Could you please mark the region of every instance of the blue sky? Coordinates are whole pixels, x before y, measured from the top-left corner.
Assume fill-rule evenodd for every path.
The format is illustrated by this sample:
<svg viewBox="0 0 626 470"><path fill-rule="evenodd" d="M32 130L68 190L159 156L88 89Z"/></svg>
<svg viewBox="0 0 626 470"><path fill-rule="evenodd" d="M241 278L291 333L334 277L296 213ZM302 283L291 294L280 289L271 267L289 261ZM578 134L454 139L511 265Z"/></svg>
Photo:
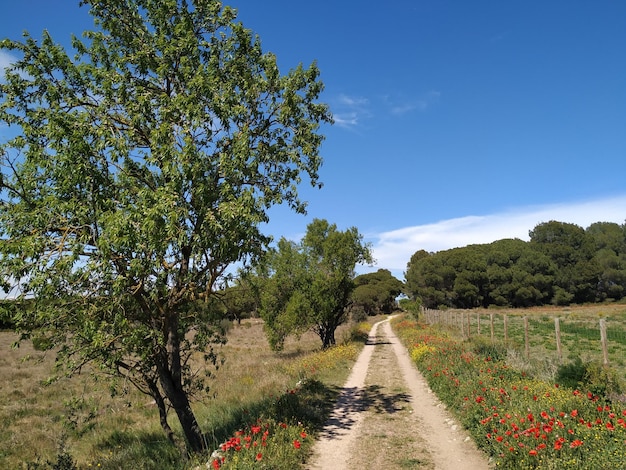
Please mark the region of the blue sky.
<svg viewBox="0 0 626 470"><path fill-rule="evenodd" d="M374 247L375 268L359 268L359 272L385 267L401 278L411 255L418 250L434 251L512 237L527 239L529 230L551 219L585 226L598 221L625 223L626 214L626 3L621 0L506 0L433 0L343 1L295 2L291 0L233 0L226 3L239 9L239 19L260 36L264 50L274 52L283 71L316 60L326 87L322 100L330 104L336 123L321 130L327 136L323 147L322 190L302 186L302 193L309 202L308 216L299 216L281 208L272 210L268 231L276 237L301 238L312 218L324 218L344 229L354 225ZM56 41L66 43L70 35L92 27L86 9L71 1L25 0L0 4L0 36L16 38L26 29L36 36L46 27ZM0 66L11 58L0 56Z"/></svg>

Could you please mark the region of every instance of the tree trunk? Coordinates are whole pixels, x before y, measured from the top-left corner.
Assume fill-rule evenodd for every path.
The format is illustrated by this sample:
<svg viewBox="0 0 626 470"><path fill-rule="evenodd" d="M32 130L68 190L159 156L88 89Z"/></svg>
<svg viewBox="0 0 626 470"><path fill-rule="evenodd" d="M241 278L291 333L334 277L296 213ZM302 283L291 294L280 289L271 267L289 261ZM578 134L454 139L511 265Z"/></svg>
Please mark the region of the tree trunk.
<svg viewBox="0 0 626 470"><path fill-rule="evenodd" d="M202 433L195 416L192 410L186 393L180 384L175 384L171 381L171 377L161 377L161 384L167 397L176 413L185 437L188 451L195 453L201 452L206 449L205 442Z"/></svg>
<svg viewBox="0 0 626 470"><path fill-rule="evenodd" d="M175 438L174 433L169 425L167 421L167 411L165 402L159 390L156 381L148 381L148 386L150 391L150 395L154 398L156 404L159 412L160 424L166 435L169 441L175 444Z"/></svg>
<svg viewBox="0 0 626 470"><path fill-rule="evenodd" d="M336 328L332 328L332 327L327 325L321 329L321 337L323 345L323 349L326 349L336 344L335 337L335 332Z"/></svg>
<svg viewBox="0 0 626 470"><path fill-rule="evenodd" d="M178 316L175 312L166 317L164 332L166 337L166 349L163 353L159 365L159 380L165 395L171 404L178 418L185 437L188 451L194 453L201 452L206 449L204 438L192 409L186 392L183 386L181 357L180 352L180 338L178 330Z"/></svg>

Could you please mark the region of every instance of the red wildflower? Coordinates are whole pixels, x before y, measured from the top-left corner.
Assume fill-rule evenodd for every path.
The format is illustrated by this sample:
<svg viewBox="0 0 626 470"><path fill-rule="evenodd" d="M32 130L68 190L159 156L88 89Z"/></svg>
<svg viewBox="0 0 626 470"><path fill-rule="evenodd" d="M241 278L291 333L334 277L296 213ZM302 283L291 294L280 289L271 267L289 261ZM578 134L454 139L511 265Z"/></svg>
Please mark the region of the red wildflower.
<svg viewBox="0 0 626 470"><path fill-rule="evenodd" d="M570 444L570 448L575 448L583 445L583 441L577 439L571 442L573 443Z"/></svg>
<svg viewBox="0 0 626 470"><path fill-rule="evenodd" d="M261 430L261 426L253 426L255 425L251 426L251 430L253 434L256 434L260 432Z"/></svg>
<svg viewBox="0 0 626 470"><path fill-rule="evenodd" d="M259 461L262 459L262 453L258 453L256 456L256 460Z"/></svg>
<svg viewBox="0 0 626 470"><path fill-rule="evenodd" d="M610 421L606 423L606 428L611 431L615 430L614 429L614 426Z"/></svg>
<svg viewBox="0 0 626 470"><path fill-rule="evenodd" d="M216 470L217 470L221 467L219 459L214 459L212 463L212 467Z"/></svg>
<svg viewBox="0 0 626 470"><path fill-rule="evenodd" d="M574 417L578 416L578 411L576 410L572 410L570 414L573 418Z"/></svg>
<svg viewBox="0 0 626 470"><path fill-rule="evenodd" d="M303 439L307 437L307 433L303 431L300 434L300 435Z"/></svg>
<svg viewBox="0 0 626 470"><path fill-rule="evenodd" d="M297 440L297 439L293 441L293 445L296 449L300 449L301 448L301 444L299 440Z"/></svg>
<svg viewBox="0 0 626 470"><path fill-rule="evenodd" d="M565 439L561 437L560 437L555 441L554 445L554 449L557 450L561 450L562 447L564 442L565 442Z"/></svg>
<svg viewBox="0 0 626 470"><path fill-rule="evenodd" d="M529 455L536 456L538 454L537 450L534 449L529 451Z"/></svg>

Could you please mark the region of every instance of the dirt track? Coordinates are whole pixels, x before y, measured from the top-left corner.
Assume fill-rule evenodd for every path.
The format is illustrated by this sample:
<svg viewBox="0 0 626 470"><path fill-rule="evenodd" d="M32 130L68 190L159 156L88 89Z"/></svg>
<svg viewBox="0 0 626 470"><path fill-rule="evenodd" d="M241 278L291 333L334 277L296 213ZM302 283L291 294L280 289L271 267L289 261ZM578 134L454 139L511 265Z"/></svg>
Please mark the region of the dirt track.
<svg viewBox="0 0 626 470"><path fill-rule="evenodd" d="M463 429L454 420L430 390L423 377L412 363L405 348L392 331L389 321L385 320L374 325L369 335L368 341L356 362L330 418L314 448L314 453L306 470L348 470L368 468L403 469L411 468L434 470L484 470L490 468L487 457L479 451Z"/></svg>

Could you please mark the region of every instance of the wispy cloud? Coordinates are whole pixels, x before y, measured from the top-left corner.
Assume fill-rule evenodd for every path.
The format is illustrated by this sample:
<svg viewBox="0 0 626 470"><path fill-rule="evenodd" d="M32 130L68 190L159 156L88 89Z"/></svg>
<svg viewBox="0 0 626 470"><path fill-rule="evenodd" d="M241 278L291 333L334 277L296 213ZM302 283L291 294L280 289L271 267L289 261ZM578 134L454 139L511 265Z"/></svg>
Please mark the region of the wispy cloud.
<svg viewBox="0 0 626 470"><path fill-rule="evenodd" d="M377 234L370 234L367 238L372 241L374 258L376 259L376 269L381 268L389 269L395 276L402 278L410 257L418 250L433 252L475 244L490 243L497 240L509 238L529 239L529 233L537 224L553 220L576 224L584 228L596 222L612 222L623 224L626 218L626 195L617 197L589 201L518 208L510 211L490 215L461 217L418 226L411 226Z"/></svg>
<svg viewBox="0 0 626 470"><path fill-rule="evenodd" d="M4 75L4 70L13 64L16 60L17 59L5 51L1 50L0 51L0 75Z"/></svg>
<svg viewBox="0 0 626 470"><path fill-rule="evenodd" d="M374 113L373 109L378 109L383 113L399 116L415 111L424 111L437 103L441 95L440 92L432 90L417 97L407 98L391 94L381 95L377 96L373 102L364 97L341 94L332 102L333 116L336 124L345 128L355 128L361 126L366 120L374 117Z"/></svg>
<svg viewBox="0 0 626 470"><path fill-rule="evenodd" d="M419 111L424 111L426 110L438 102L441 95L440 92L432 90L416 98L407 99L387 96L384 99L386 104L389 108L390 112L395 115L403 115L416 110Z"/></svg>
<svg viewBox="0 0 626 470"><path fill-rule="evenodd" d="M3 50L0 50L0 81L4 81L5 71L7 69L15 63L19 59ZM27 79L31 77L22 69L18 69L17 72L21 77Z"/></svg>
<svg viewBox="0 0 626 470"><path fill-rule="evenodd" d="M370 104L368 99L362 97L358 97L342 94L337 98L333 104L332 108L336 110L333 114L334 122L341 127L351 128L359 125L363 120L372 116L370 109Z"/></svg>

